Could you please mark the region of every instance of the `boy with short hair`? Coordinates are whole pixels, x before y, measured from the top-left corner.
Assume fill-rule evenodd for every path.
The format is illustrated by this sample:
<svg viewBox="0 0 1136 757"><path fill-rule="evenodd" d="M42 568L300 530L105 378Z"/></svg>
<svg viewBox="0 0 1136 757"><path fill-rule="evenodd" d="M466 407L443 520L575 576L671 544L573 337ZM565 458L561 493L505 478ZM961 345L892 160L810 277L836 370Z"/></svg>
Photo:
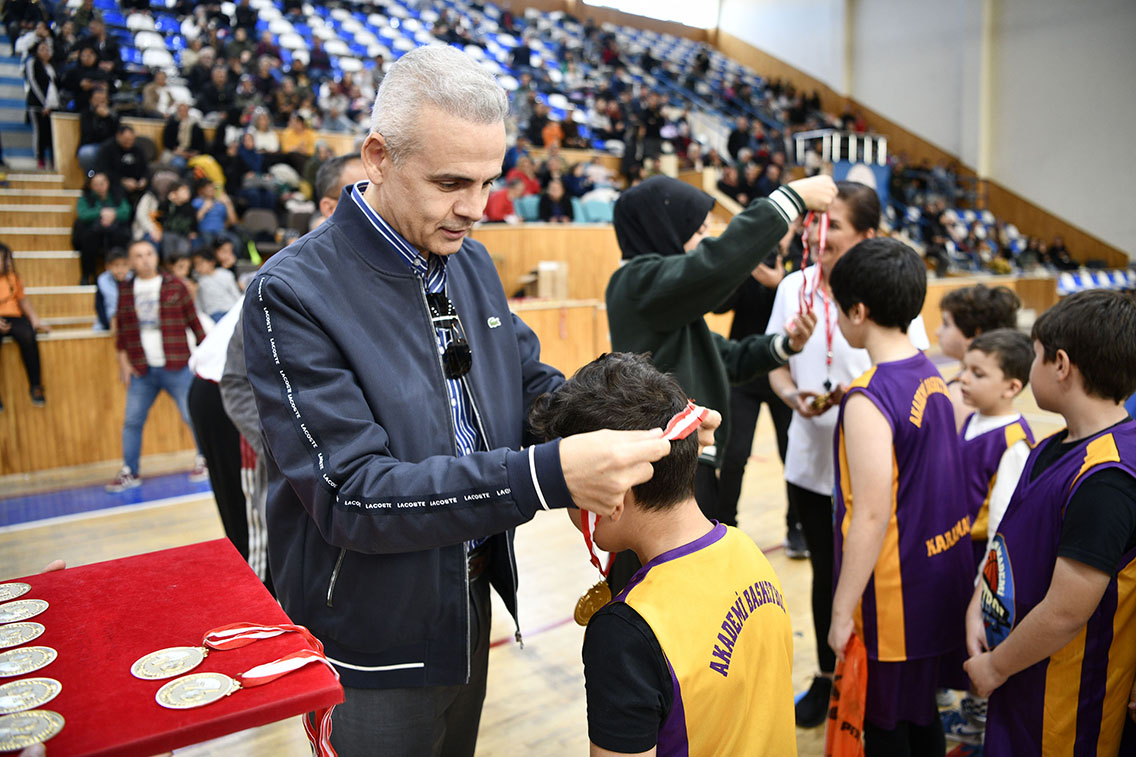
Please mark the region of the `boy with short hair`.
<svg viewBox="0 0 1136 757"><path fill-rule="evenodd" d="M193 265L198 287L195 299L198 309L209 315L214 322L218 321L240 300L241 292L234 276L230 271L218 268L214 250L206 248L193 252Z"/></svg>
<svg viewBox="0 0 1136 757"><path fill-rule="evenodd" d="M1130 296L1097 289L1068 296L1036 320L1032 333L1035 355L1029 379L1039 407L1062 414L1068 427L1037 445L1031 453L989 550L980 582L967 612L968 672L976 691L990 696L984 753L990 756L1047 753L1058 748L1088 754L1118 753L1129 693L1136 673L1136 423L1121 404L1136 388L1136 304Z"/></svg>
<svg viewBox="0 0 1136 757"><path fill-rule="evenodd" d="M959 437L964 477L964 496L971 519L971 542L976 566L981 567L987 551L987 541L997 529L1034 441L1029 425L1014 407L1014 401L1028 382L1033 353L1031 339L1021 332L1004 328L981 333L971 341L963 357L963 370L959 377L961 400L974 410L964 421ZM944 727L947 738L971 744L981 743L986 721L986 699L968 693L961 701L958 709L944 713Z"/></svg>
<svg viewBox="0 0 1136 757"><path fill-rule="evenodd" d="M945 742L935 698L942 664L960 651L963 639L962 619L973 578L973 560L968 543L970 521L961 493L962 473L952 407L945 383L933 364L908 339L907 326L921 310L926 290L926 271L918 254L897 240L876 237L857 244L838 261L829 275L841 330L849 345L867 350L874 366L851 384L841 403L835 439L835 509L834 554L837 571L828 644L842 658L853 631L864 641L868 659L864 730L867 755L943 754Z"/></svg>
<svg viewBox="0 0 1136 757"><path fill-rule="evenodd" d="M654 463L654 478L629 490L620 511L595 523L595 545L607 551L634 549L643 565L624 590L589 620L583 647L592 755L614 753L796 755L791 674L792 632L779 581L761 551L742 531L707 520L694 498L694 480L699 443L693 435L672 443L670 455ZM674 378L658 371L643 354L608 353L582 368L556 392L538 397L529 419L537 435L549 439L605 428L628 429L663 427L687 406L687 396ZM579 528L579 510L569 511Z"/></svg>
<svg viewBox="0 0 1136 757"><path fill-rule="evenodd" d="M125 282L131 275L130 263L127 251L124 247L114 247L109 250L106 257L106 269L97 277L95 305L97 321L95 325L95 330L104 331L110 330L112 320L117 312L118 294L118 286L120 282Z"/></svg>

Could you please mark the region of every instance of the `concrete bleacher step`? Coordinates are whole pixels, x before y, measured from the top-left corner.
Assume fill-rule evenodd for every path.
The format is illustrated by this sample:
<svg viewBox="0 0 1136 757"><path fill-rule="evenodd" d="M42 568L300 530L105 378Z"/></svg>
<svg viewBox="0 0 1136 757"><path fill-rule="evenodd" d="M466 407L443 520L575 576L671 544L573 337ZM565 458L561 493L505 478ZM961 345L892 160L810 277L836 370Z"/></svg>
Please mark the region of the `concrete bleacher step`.
<svg viewBox="0 0 1136 757"><path fill-rule="evenodd" d="M76 206L72 204L16 204L0 203L0 228L18 225L37 228L48 227L70 227L76 216Z"/></svg>
<svg viewBox="0 0 1136 757"><path fill-rule="evenodd" d="M93 301L90 306L92 311L89 315L77 316L55 316L42 318L43 322L50 326L54 332L67 331L69 332L81 330L92 330L97 322L97 318L93 311Z"/></svg>
<svg viewBox="0 0 1136 757"><path fill-rule="evenodd" d="M49 227L39 228L22 226L20 227L6 227L0 228L0 241L4 242L14 251L57 250L71 248L71 227Z"/></svg>
<svg viewBox="0 0 1136 757"><path fill-rule="evenodd" d="M25 286L67 286L75 284L80 280L80 270L79 255L76 251L27 251L14 253L15 265Z"/></svg>
<svg viewBox="0 0 1136 757"><path fill-rule="evenodd" d="M5 174L0 170L0 183L11 189L64 189L64 178L62 174L45 171L33 171L15 170ZM12 161L5 156L7 162L12 166Z"/></svg>
<svg viewBox="0 0 1136 757"><path fill-rule="evenodd" d="M89 316L93 313L96 288L93 284L86 286L25 286L25 293L38 315L43 318L54 318L59 317L76 318Z"/></svg>
<svg viewBox="0 0 1136 757"><path fill-rule="evenodd" d="M81 190L40 188L0 188L0 204L9 205L42 205L53 204L60 205L65 204L71 206L76 204L78 199L81 195Z"/></svg>

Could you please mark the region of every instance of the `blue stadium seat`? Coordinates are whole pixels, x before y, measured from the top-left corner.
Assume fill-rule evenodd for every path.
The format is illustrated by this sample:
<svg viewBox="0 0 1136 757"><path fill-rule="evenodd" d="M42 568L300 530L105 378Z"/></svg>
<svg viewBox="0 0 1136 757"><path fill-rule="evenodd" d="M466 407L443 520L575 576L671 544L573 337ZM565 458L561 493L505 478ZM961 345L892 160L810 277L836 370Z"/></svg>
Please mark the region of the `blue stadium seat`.
<svg viewBox="0 0 1136 757"><path fill-rule="evenodd" d="M180 24L175 17L167 15L155 15L155 30L162 33L175 34L180 32Z"/></svg>
<svg viewBox="0 0 1136 757"><path fill-rule="evenodd" d="M108 9L103 12L103 17L106 24L112 27L125 27L126 25L125 17L119 11L112 9Z"/></svg>
<svg viewBox="0 0 1136 757"><path fill-rule="evenodd" d="M592 201L582 202L586 222L593 223L611 223L613 218L613 204L608 202L598 201Z"/></svg>
<svg viewBox="0 0 1136 757"><path fill-rule="evenodd" d="M527 195L514 200L514 208L517 214L526 222L539 221L539 195Z"/></svg>
<svg viewBox="0 0 1136 757"><path fill-rule="evenodd" d="M575 223L586 223L584 206L580 199L572 196L571 200L571 204L573 211L573 215Z"/></svg>

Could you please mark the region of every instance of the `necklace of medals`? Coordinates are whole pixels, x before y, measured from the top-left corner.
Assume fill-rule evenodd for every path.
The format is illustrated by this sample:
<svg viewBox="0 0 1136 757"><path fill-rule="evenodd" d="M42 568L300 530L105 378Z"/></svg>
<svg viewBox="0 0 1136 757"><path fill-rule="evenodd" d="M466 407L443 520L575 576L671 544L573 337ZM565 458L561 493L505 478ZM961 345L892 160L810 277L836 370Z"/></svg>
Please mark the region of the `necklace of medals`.
<svg viewBox="0 0 1136 757"><path fill-rule="evenodd" d="M299 633L311 644L317 641L305 627L288 624L273 626L242 622L219 627L206 633L200 646L182 646L165 648L145 655L134 662L130 671L135 677L146 680L158 680L175 677L191 670L198 666L212 650L221 651L240 648L264 639L291 632Z"/></svg>
<svg viewBox="0 0 1136 757"><path fill-rule="evenodd" d="M586 510L581 510L581 528L591 563L596 567L600 574L600 580L583 595L577 602L574 613L574 622L585 627L595 613L612 599L611 590L606 580L614 557L609 553L606 566L602 564L594 539L595 529L600 516ZM664 431L663 438L669 441L676 441L686 438L698 428L709 414L709 410L696 404L692 401L688 401L688 405L680 412L672 417Z"/></svg>
<svg viewBox="0 0 1136 757"><path fill-rule="evenodd" d="M823 268L822 257L826 248L829 219L829 213L821 213L819 218L818 249L815 258L816 262L815 266L816 270L810 290L807 277L803 280L799 295L800 313L811 312L816 294L820 292L824 310L824 323L826 346L826 377L824 383L825 394L814 398L813 403L818 409L826 404L833 387L831 379L831 371L834 355L833 348L834 332L830 320L830 300L823 286ZM809 230L814 218L815 212L811 211L806 215L802 237L803 250L801 266L802 271L806 268L810 250Z"/></svg>

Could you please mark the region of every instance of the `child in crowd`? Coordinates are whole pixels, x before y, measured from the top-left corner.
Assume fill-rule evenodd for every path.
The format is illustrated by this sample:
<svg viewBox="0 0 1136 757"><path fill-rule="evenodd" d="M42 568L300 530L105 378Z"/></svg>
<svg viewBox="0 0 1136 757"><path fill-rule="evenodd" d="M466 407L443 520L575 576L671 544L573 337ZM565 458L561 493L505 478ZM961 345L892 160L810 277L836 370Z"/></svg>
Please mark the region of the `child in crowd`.
<svg viewBox="0 0 1136 757"><path fill-rule="evenodd" d="M6 244L0 243L0 343L6 337L12 337L18 344L28 380L32 406L42 407L46 402L42 384L40 360L36 335L37 331L49 332L51 328L41 321L25 294L21 277L15 269L12 251ZM0 402L0 411L4 407Z"/></svg>
<svg viewBox="0 0 1136 757"><path fill-rule="evenodd" d="M215 240L228 234L228 228L237 223L237 216L230 198L222 192L218 194L217 187L211 180L204 178L197 181L196 186L197 195L192 201L192 206L196 213L197 228L200 238L194 249L209 249Z"/></svg>
<svg viewBox="0 0 1136 757"><path fill-rule="evenodd" d="M694 434L672 442L670 454L654 464L654 478L629 490L620 511L595 523L594 543L607 551L634 550L643 565L624 590L589 619L583 647L589 734L593 754L628 753L723 755L796 755L791 674L792 632L779 581L764 555L742 531L706 519L693 496L699 448ZM645 356L611 352L585 366L555 392L538 397L529 419L535 432L547 440L605 428L628 429L662 427L688 407L687 395L675 379L657 370ZM569 514L580 528L580 510Z"/></svg>
<svg viewBox="0 0 1136 757"><path fill-rule="evenodd" d="M1014 401L1028 382L1033 353L1031 341L1026 335L1012 329L997 329L980 334L972 340L963 360L964 369L959 378L963 401L975 410L967 419L959 436L964 473L965 499L971 519L971 536L975 565L981 567L987 551L987 539L996 531L1033 444L1033 436L1027 421L1013 408ZM986 717L986 699L969 694L961 700L959 709L944 714L944 728L948 738L971 744L981 743Z"/></svg>
<svg viewBox="0 0 1136 757"><path fill-rule="evenodd" d="M993 540L967 613L967 642L972 656L965 666L977 693L990 696L984 750L989 757L1064 751L1080 754L1118 754L1136 666L1136 445L1136 423L1121 404L1136 388L1136 303L1129 295L1094 289L1067 296L1036 320L1032 332L1034 355L1029 381L1039 408L1062 414L1068 426L1033 448Z"/></svg>
<svg viewBox="0 0 1136 757"><path fill-rule="evenodd" d="M940 301L941 325L937 332L938 341L944 355L962 361L971 340L981 333L1000 328L1015 329L1017 322L1017 313L1022 303L1013 291L1004 286L991 288L979 284L974 286L950 291ZM956 426L961 430L963 423L971 413L971 408L962 400L959 379L957 375L947 383L955 411Z"/></svg>
<svg viewBox="0 0 1136 757"><path fill-rule="evenodd" d="M193 274L193 262L190 252L186 250L172 253L166 260L165 269L180 281L186 289L192 300L196 301L198 286Z"/></svg>
<svg viewBox="0 0 1136 757"><path fill-rule="evenodd" d="M156 220L162 229L160 249L162 259L169 260L175 253L188 253L193 243L198 238L198 229L197 216L192 205L189 185L182 181L178 181L172 184L165 200L160 203Z"/></svg>
<svg viewBox="0 0 1136 757"><path fill-rule="evenodd" d="M112 320L117 312L118 292L118 284L127 280L131 275L130 263L127 251L124 247L115 247L110 250L106 257L106 269L97 277L96 286L95 308L97 319L94 330L103 331L110 330Z"/></svg>
<svg viewBox="0 0 1136 757"><path fill-rule="evenodd" d="M551 179L539 200L539 211L540 219L545 222L562 223L571 223L575 219L571 201L566 195L563 183L560 179Z"/></svg>
<svg viewBox="0 0 1136 757"><path fill-rule="evenodd" d="M197 289L195 300L198 310L207 314L215 322L219 321L240 298L241 291L233 274L228 270L218 268L215 254L212 249L201 249L193 253L193 265L197 283Z"/></svg>
<svg viewBox="0 0 1136 757"><path fill-rule="evenodd" d="M926 290L926 271L919 255L893 238L874 238L859 243L839 259L829 277L839 313L839 328L851 347L866 348L874 366L851 383L841 403L835 437L835 513L834 550L836 580L828 642L841 658L854 631L864 642L868 658L864 732L867 755L942 755L946 745L935 698L942 665L958 654L964 638L962 621L973 578L973 558L966 539L971 523L961 494L963 477L951 402L944 381L928 358L911 343L906 329L921 310Z"/></svg>
<svg viewBox="0 0 1136 757"><path fill-rule="evenodd" d="M226 237L222 237L215 240L213 244L213 250L216 260L218 270L228 271L240 285L237 267L237 258L232 240Z"/></svg>

